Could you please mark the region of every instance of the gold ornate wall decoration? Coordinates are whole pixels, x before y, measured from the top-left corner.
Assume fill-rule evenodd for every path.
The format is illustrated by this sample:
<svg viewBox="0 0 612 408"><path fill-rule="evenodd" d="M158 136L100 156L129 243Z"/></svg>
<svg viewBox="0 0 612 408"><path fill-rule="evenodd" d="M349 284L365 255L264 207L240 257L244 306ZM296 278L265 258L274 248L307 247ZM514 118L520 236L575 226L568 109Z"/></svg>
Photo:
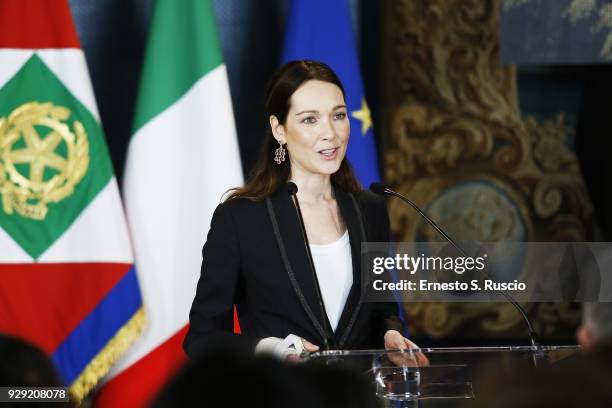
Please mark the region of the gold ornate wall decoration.
<svg viewBox="0 0 612 408"><path fill-rule="evenodd" d="M516 67L502 66L499 61L499 2L495 0L398 0L383 3L383 50L382 115L385 182L423 207L457 239L473 239L486 242L503 240L522 241L588 240L592 238L592 210L576 157L565 142L572 131L567 125L562 112L553 120L539 121L532 117L522 117L518 103ZM441 304L409 304L406 308L414 332L435 337L460 336L471 326L473 336L504 337L524 334L520 316L509 305ZM436 235L412 209L392 200L390 207L396 241L412 242L419 239L435 239ZM540 331L554 336L559 326L569 327L577 322L578 313L566 305L525 305L537 320Z"/></svg>

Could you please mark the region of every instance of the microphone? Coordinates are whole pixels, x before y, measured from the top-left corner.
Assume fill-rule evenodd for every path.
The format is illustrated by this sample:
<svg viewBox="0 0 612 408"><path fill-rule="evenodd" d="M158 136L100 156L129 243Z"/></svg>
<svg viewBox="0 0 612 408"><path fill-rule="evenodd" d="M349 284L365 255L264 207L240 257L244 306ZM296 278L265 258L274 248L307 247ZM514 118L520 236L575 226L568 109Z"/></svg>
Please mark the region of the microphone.
<svg viewBox="0 0 612 408"><path fill-rule="evenodd" d="M301 229L303 239L306 251L308 256L312 278L314 283L318 302L325 334L324 340L323 349L330 350L332 346L336 349L338 348L334 338L330 331L331 328L327 322L327 317L324 305L320 287L315 268L313 257L311 252L301 211L297 194L298 188L296 184L292 182L288 182L286 185L287 192L293 197L296 207Z"/></svg>
<svg viewBox="0 0 612 408"><path fill-rule="evenodd" d="M288 182L286 186L287 190L290 195L295 196L297 193L298 189L297 185L293 182Z"/></svg>
<svg viewBox="0 0 612 408"><path fill-rule="evenodd" d="M414 209L448 242L465 257L469 257L465 250L455 243L453 239L449 236L428 216L414 203L406 197L399 193L392 190L380 183L372 183L370 186L370 191L380 195L388 195L396 197L408 204ZM535 347L539 346L538 337L525 311L519 303L514 298L510 293L504 290L499 290L509 303L513 305L515 309L519 312L527 326L531 345ZM537 367L536 359L535 361L536 356L534 354L534 363Z"/></svg>

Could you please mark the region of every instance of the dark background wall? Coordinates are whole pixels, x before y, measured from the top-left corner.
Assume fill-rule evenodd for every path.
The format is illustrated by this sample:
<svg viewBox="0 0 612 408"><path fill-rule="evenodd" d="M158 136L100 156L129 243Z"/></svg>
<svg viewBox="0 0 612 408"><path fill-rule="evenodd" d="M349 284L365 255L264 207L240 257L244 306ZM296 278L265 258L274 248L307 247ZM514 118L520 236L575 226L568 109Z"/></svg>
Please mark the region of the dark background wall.
<svg viewBox="0 0 612 408"><path fill-rule="evenodd" d="M154 0L69 0L79 36L86 55L102 121L117 176L121 182L127 145L131 134L131 124L141 68ZM213 4L216 14L222 48L228 73L244 172L246 176L256 161L260 143L267 123L263 107L263 92L267 80L279 63L289 4L289 0L214 0ZM376 1L349 0L353 24L360 50L366 90L376 128L378 116L378 25L378 6Z"/></svg>

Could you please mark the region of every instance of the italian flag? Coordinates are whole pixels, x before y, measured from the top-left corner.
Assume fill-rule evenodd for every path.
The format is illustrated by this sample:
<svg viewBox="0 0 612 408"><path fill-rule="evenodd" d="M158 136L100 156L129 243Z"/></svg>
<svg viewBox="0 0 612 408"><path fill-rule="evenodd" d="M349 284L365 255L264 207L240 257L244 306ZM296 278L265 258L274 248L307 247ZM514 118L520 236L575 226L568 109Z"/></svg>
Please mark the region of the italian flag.
<svg viewBox="0 0 612 408"><path fill-rule="evenodd" d="M122 359L95 400L97 407L143 406L165 383L185 359L182 344L201 266L201 252L214 210L226 189L243 184L241 166L227 76L220 48L212 3L201 0L158 0L155 5L145 57L134 121L134 132L129 145L123 192L147 318L147 325L142 336L128 354Z"/></svg>
<svg viewBox="0 0 612 408"><path fill-rule="evenodd" d="M82 400L137 336L145 323L128 231L87 68L66 0L19 0L0 2L0 333L21 337L37 345L50 356L64 382L70 386L74 398Z"/></svg>

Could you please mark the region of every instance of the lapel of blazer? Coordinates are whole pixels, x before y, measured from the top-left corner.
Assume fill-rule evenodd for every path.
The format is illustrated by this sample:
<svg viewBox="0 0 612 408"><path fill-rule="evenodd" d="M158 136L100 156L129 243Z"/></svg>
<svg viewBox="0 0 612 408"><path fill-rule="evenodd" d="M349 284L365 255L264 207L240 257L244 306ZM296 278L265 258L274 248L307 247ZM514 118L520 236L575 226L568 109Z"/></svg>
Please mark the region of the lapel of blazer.
<svg viewBox="0 0 612 408"><path fill-rule="evenodd" d="M326 337L323 328L324 323L329 325L327 316L322 320L315 286L309 264L308 256L305 248L295 206L291 197L284 189L280 189L270 199L277 221L278 228L287 257L285 268L291 281L297 296L313 325L322 337ZM361 286L361 247L362 237L365 233L359 210L355 208L356 200L348 193L335 187L336 200L348 230L351 249L353 276L353 283L343 310L334 336L339 347L342 348L348 336L359 311L362 293Z"/></svg>
<svg viewBox="0 0 612 408"><path fill-rule="evenodd" d="M276 217L278 228L282 242L280 243L284 248L288 259L283 260L287 274L288 274L295 292L299 299L302 306L314 327L323 339L326 336L322 325L327 324L327 317L322 321L319 303L307 253L303 239L296 208L291 197L282 187L270 199ZM283 249L279 248L282 256Z"/></svg>
<svg viewBox="0 0 612 408"><path fill-rule="evenodd" d="M350 194L336 187L336 198L340 211L347 226L351 249L353 276L353 283L338 324L335 334L338 345L342 348L348 336L359 311L361 300L362 291L361 274L361 246L362 238L365 234L363 222L361 218L361 212L356 206L356 198L354 194Z"/></svg>

